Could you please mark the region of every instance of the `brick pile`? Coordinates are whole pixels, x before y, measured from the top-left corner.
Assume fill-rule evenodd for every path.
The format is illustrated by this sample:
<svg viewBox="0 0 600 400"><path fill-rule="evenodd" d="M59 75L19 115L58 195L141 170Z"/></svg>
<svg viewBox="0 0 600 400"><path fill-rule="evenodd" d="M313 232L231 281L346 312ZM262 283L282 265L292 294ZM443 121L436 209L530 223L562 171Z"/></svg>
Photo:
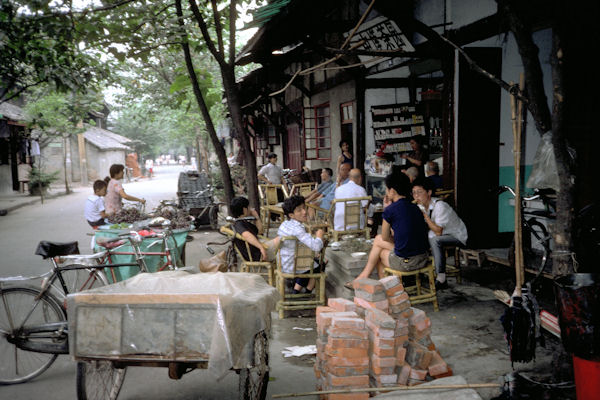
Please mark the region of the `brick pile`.
<svg viewBox="0 0 600 400"><path fill-rule="evenodd" d="M354 301L341 298L332 298L328 300L328 305L317 307L317 356L314 368L317 381L317 391L371 387L382 388L403 385L417 385L433 379L452 375L452 371L437 351L431 337L431 322L424 311L411 306L409 298L399 278L394 275L380 280L362 279L354 281L355 294ZM321 395L321 399L336 400L364 400L370 398L367 392Z"/></svg>

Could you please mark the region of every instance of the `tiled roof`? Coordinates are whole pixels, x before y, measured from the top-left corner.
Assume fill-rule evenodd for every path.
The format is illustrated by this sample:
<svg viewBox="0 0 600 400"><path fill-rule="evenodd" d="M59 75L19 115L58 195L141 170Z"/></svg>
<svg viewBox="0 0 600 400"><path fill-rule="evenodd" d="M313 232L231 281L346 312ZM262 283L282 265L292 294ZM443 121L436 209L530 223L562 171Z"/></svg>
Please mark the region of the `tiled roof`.
<svg viewBox="0 0 600 400"><path fill-rule="evenodd" d="M19 107L15 105L11 104L7 102L2 102L4 103L0 103L0 118L4 117L5 118L15 121L20 121L24 119L24 115L23 110Z"/></svg>
<svg viewBox="0 0 600 400"><path fill-rule="evenodd" d="M88 126L84 134L85 139L94 145L103 150L116 149L128 150L132 150L131 148L125 144L131 142L131 139L122 136L108 130L92 126Z"/></svg>

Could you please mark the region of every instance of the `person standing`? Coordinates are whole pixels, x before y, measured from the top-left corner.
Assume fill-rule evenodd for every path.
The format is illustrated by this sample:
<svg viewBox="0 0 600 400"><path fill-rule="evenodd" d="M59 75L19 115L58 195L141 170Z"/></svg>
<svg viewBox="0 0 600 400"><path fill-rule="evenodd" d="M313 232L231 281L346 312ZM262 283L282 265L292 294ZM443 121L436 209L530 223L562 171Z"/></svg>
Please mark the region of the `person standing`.
<svg viewBox="0 0 600 400"><path fill-rule="evenodd" d="M261 168L258 173L258 181L268 184L280 184L285 185L282 168L277 165L277 160L278 156L274 153L270 153L268 156L268 163ZM284 194L281 189L277 189L278 201L282 202L284 198Z"/></svg>
<svg viewBox="0 0 600 400"><path fill-rule="evenodd" d="M348 142L344 140L340 141L339 146L341 150L341 154L338 158L337 161L336 170L339 174L340 166L345 163L351 164L350 165L350 169L354 168L353 157L349 150L350 147Z"/></svg>
<svg viewBox="0 0 600 400"><path fill-rule="evenodd" d="M462 246L466 245L468 236L465 224L451 207L443 201L432 197L433 188L431 182L427 180L417 180L413 185L412 194L421 209L426 223L429 229L428 236L429 243L433 254L435 267L437 274L435 285L437 290L446 289L448 286L446 279L446 262L444 252L444 246Z"/></svg>
<svg viewBox="0 0 600 400"><path fill-rule="evenodd" d="M429 155L427 151L423 148L421 136L415 136L410 139L409 143L411 147L412 151L407 154L405 153L400 156L407 161L407 168L414 166L419 170L419 176L424 176L424 164L429 160Z"/></svg>
<svg viewBox="0 0 600 400"><path fill-rule="evenodd" d="M105 212L108 217L115 214L122 209L122 199L139 202L145 204L146 200L129 195L123 189L121 181L124 175L125 166L121 164L112 164L109 170L110 176L105 178L105 182L107 182L107 192L105 198Z"/></svg>

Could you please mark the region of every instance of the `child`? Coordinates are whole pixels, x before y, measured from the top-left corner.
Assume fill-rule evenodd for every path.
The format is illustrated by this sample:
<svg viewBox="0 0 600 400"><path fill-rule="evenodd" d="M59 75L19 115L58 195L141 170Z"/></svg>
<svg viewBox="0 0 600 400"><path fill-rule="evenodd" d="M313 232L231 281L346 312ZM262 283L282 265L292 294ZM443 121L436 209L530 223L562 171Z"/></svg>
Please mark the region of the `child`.
<svg viewBox="0 0 600 400"><path fill-rule="evenodd" d="M323 248L323 241L324 231L320 229L316 232L315 237L311 236L306 230L303 223L307 221L307 212L305 202L303 196L292 196L283 201L282 208L284 213L288 219L281 224L278 230L278 237L290 236L294 237L313 251L318 252ZM292 273L293 271L295 252L295 241L283 241L280 250L281 264L283 273ZM311 292L315 285L315 279L298 278L295 282L293 293L296 294L302 291ZM313 272L320 272L320 266L315 268Z"/></svg>
<svg viewBox="0 0 600 400"><path fill-rule="evenodd" d="M106 195L107 191L107 183L103 180L96 180L93 185L94 194L89 196L85 203L84 215L88 223L94 228L101 225L104 225L106 216L104 204L102 197Z"/></svg>

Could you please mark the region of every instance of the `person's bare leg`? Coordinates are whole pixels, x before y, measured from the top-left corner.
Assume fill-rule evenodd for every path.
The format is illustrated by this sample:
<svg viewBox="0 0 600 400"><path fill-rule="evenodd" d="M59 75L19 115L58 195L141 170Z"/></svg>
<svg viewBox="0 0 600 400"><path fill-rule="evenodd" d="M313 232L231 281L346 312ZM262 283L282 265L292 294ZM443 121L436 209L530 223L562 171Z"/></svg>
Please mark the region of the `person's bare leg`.
<svg viewBox="0 0 600 400"><path fill-rule="evenodd" d="M316 281L314 278L310 278L308 283L306 287L307 291L312 291L315 285Z"/></svg>
<svg viewBox="0 0 600 400"><path fill-rule="evenodd" d="M389 260L390 250L386 249L382 249L380 253L380 256L379 261L377 264L377 271L379 279L383 279L385 276L385 268L389 267Z"/></svg>
<svg viewBox="0 0 600 400"><path fill-rule="evenodd" d="M389 264L388 258L389 256L389 251L393 250L394 244L386 241L382 239L381 235L377 235L375 238L372 249L370 251L367 263L365 267L357 277L356 279L368 278L373 270L376 266L378 270L378 276L383 274L379 272L379 268L378 264L382 261L381 258L383 255L385 258L384 264ZM386 250L385 254L382 254L382 250ZM381 270L383 272L383 266Z"/></svg>

